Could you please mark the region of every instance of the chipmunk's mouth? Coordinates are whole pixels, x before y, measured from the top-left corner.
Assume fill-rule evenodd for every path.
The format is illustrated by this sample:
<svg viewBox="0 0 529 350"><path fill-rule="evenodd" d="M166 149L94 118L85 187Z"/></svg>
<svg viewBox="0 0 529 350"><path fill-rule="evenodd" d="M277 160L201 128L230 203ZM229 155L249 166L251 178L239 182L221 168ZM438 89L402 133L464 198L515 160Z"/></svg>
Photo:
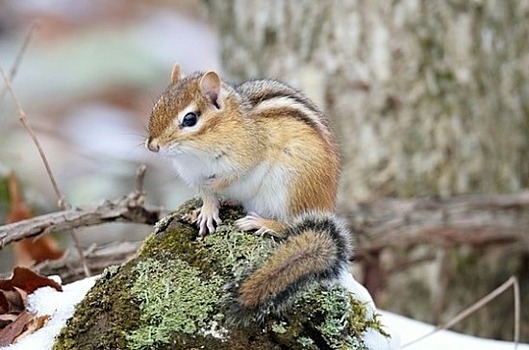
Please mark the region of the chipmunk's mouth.
<svg viewBox="0 0 529 350"><path fill-rule="evenodd" d="M183 147L182 147L180 142L177 142L168 144L162 145L161 144L159 148L157 151L153 151L159 153L160 155L172 157L170 156L176 156L187 153Z"/></svg>
<svg viewBox="0 0 529 350"><path fill-rule="evenodd" d="M153 138L149 137L145 142L145 147L151 152L166 156L175 155L183 153L181 149L180 148L178 143L174 143L169 145L163 145L155 138Z"/></svg>

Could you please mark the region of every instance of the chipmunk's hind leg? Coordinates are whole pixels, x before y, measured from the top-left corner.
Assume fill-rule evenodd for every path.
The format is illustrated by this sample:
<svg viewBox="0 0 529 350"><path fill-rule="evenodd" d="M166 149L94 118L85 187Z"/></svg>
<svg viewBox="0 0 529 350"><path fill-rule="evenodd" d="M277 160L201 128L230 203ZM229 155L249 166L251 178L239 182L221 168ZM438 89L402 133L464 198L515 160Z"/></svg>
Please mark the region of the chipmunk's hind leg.
<svg viewBox="0 0 529 350"><path fill-rule="evenodd" d="M256 230L255 235L261 235L268 234L275 237L284 238L288 227L287 225L279 221L264 218L253 212L249 212L244 218L239 219L235 221L235 225L239 230L245 231Z"/></svg>

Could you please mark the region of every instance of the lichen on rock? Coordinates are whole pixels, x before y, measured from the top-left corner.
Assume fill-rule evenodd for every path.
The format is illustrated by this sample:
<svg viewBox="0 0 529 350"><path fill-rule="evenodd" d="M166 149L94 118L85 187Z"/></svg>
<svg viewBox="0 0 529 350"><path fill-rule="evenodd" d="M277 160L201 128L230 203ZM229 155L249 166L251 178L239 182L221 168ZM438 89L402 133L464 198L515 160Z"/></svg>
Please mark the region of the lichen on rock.
<svg viewBox="0 0 529 350"><path fill-rule="evenodd" d="M236 285L252 270L261 264L281 243L272 237L262 237L236 230L232 222L243 215L239 208L226 206L221 210L222 225L212 234L203 239L197 239L197 231L193 222L200 201L194 200L185 204L175 212L160 221L132 260L119 267L106 270L82 302L77 306L75 314L56 340L54 350L75 349L247 349L366 349L361 335L366 329L376 327L375 323L366 322L364 317L354 317L366 313L361 303L356 302L351 293L339 285L323 285L313 283L296 295L290 308L281 316L269 315L263 325L237 327L229 322L224 303L230 286Z"/></svg>

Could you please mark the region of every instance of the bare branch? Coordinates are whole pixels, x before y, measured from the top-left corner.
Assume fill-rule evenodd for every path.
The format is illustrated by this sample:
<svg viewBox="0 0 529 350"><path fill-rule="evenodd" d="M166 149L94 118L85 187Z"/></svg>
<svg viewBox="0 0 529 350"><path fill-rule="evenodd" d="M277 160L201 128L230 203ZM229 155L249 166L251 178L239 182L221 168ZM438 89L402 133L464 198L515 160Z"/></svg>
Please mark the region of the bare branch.
<svg viewBox="0 0 529 350"><path fill-rule="evenodd" d="M84 252L90 270L97 274L101 273L106 268L113 265L120 265L135 255L142 242L115 242L102 246L95 246L91 247ZM69 254L61 259L46 261L32 267L32 270L43 275L60 275L63 284L70 283L83 278L84 275L83 268L80 264L80 262Z"/></svg>
<svg viewBox="0 0 529 350"><path fill-rule="evenodd" d="M146 171L146 167L143 163L142 165L140 165L136 171L136 177L134 191L139 194L144 194L143 188L143 184Z"/></svg>
<svg viewBox="0 0 529 350"><path fill-rule="evenodd" d="M58 186L50 165L40 143L33 130L25 112L22 107L21 103L12 86L10 79L6 75L4 71L0 68L1 73L5 82L7 88L10 93L19 113L19 119L30 136L37 149L46 169L48 175L52 184L55 193L59 200L59 207L64 210L66 209L66 204L64 196L60 190Z"/></svg>
<svg viewBox="0 0 529 350"><path fill-rule="evenodd" d="M459 322L477 311L507 290L512 287L514 291L515 309L515 321L514 345L516 350L519 340L519 311L520 313L519 305L520 301L519 290L519 284L517 279L515 276L511 276L508 280L491 292L467 308L462 311L446 323L438 326L430 332L418 338L403 345L402 348L405 348L422 340L442 330L445 330L450 328Z"/></svg>
<svg viewBox="0 0 529 350"><path fill-rule="evenodd" d="M0 226L0 249L12 242L31 237L35 237L39 235L54 231L72 230L74 228L96 225L113 222L128 222L135 223L154 224L161 216L164 210L158 207L148 209L144 205L144 195L135 191L122 198L112 201L106 200L102 202L85 205L80 207L44 215L2 226Z"/></svg>
<svg viewBox="0 0 529 350"><path fill-rule="evenodd" d="M10 69L8 77L11 82L15 77L22 60L28 48L34 33L40 26L39 22L34 22L31 26L18 52L14 62ZM0 106L3 101L7 91L7 84L0 93Z"/></svg>
<svg viewBox="0 0 529 350"><path fill-rule="evenodd" d="M59 189L50 165L38 139L32 128L19 100L13 88L10 80L6 75L4 71L0 67L0 71L3 77L8 90L11 94L12 98L16 105L19 113L19 118L26 130L27 130L35 145L43 162L55 192L58 198L58 206L63 210L67 210L68 205L63 194ZM90 272L86 263L78 238L74 229L71 229L69 233L74 243L74 246L84 267L86 276L90 276Z"/></svg>
<svg viewBox="0 0 529 350"><path fill-rule="evenodd" d="M383 199L369 203L360 204L350 210L348 214L353 230L358 235L358 254L380 251L389 247L399 247L404 248L422 244L435 244L439 246L451 246L465 244L480 246L495 244L517 244L521 249L528 248L527 227L529 227L529 191L523 191L518 193L498 195L459 196L444 200L427 198L397 199Z"/></svg>

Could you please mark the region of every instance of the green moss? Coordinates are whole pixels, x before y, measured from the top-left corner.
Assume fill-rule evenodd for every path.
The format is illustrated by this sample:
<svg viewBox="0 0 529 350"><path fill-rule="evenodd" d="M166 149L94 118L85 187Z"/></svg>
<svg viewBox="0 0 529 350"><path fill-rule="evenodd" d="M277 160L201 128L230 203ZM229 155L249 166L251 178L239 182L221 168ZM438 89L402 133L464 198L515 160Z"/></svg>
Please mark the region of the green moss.
<svg viewBox="0 0 529 350"><path fill-rule="evenodd" d="M311 305L308 316L310 321L321 334L326 341L334 349L366 349L360 337L363 332L368 328L365 322L365 316L368 312L364 304L354 304L349 301L354 300L351 293L340 286L336 285L326 287L322 287L315 285L307 290L300 299L300 303ZM299 305L300 310L305 309Z"/></svg>
<svg viewBox="0 0 529 350"><path fill-rule="evenodd" d="M77 307L73 318L68 321L55 342L53 349L58 350L73 349L126 349L126 340L123 334L137 326L140 314L139 309L136 304L129 302L129 292L135 273L126 265L119 268L108 268L100 277L84 299Z"/></svg>
<svg viewBox="0 0 529 350"><path fill-rule="evenodd" d="M238 282L252 269L261 264L276 248L278 244L274 239L237 231L232 225L234 220L242 215L238 208L224 207L220 214L223 221L215 233L203 239L197 239L197 231L193 222L198 202L192 201L158 223L153 233L146 240L134 259L118 268L108 269L76 310L75 314L59 337L54 349L235 349L249 349L257 350L282 348L295 349L319 349L323 343L335 349L362 349L362 343L358 336L365 327L371 327L363 320L357 320L349 314L355 312L365 315L361 305L352 306L350 294L341 287L323 287L315 283L295 298L292 309L280 318L272 318L263 327L232 328L225 324L222 301L226 293L224 286Z"/></svg>
<svg viewBox="0 0 529 350"><path fill-rule="evenodd" d="M200 203L198 200L192 200L185 204L172 214L161 220L156 224L154 232L143 245L140 252L140 256L155 256L159 259L170 261L176 256L180 259L208 274L219 274L232 278L234 272L243 268L248 268L248 262L259 263L263 261L277 244L271 239L264 240L257 236L236 230L233 226L233 222L242 216L239 207L225 207L221 213L222 225L218 227L215 233L207 236L203 239L197 237L197 231L193 226L196 210Z"/></svg>
<svg viewBox="0 0 529 350"><path fill-rule="evenodd" d="M307 337L299 337L297 340L297 341L303 349L308 348L312 348L315 346L314 342L311 338Z"/></svg>
<svg viewBox="0 0 529 350"><path fill-rule="evenodd" d="M379 319L380 315L375 313L371 319L367 313L366 304L357 300L351 293L349 296L350 311L349 314L349 324L351 329L355 335L360 336L364 332L370 328L375 330L379 333L386 337L391 336L386 332L385 332L381 323Z"/></svg>
<svg viewBox="0 0 529 350"><path fill-rule="evenodd" d="M278 322L273 322L271 326L272 331L279 334L283 334L287 333L287 326L286 322L282 321Z"/></svg>
<svg viewBox="0 0 529 350"><path fill-rule="evenodd" d="M210 322L216 322L211 315L214 310L216 300L218 300L222 281L219 277L213 277L206 281L199 270L190 266L184 261L177 259L165 264L153 259L148 259L138 263L135 267L138 276L130 292L139 303L141 314L140 319L142 326L126 336L129 349L149 349L156 343L170 343L175 332L181 332L187 334L199 334L215 326ZM175 301L178 301L179 308L173 307Z"/></svg>
<svg viewBox="0 0 529 350"><path fill-rule="evenodd" d="M338 285L326 286L322 286L314 284L301 294L295 303L296 314L294 318L305 326L301 328L307 329L306 323L310 323L333 349L367 349L362 340L362 336L367 330L372 329L387 337L390 337L383 329L377 313L372 318L368 314L368 310L365 303L358 301L353 294ZM305 348L309 348L313 344L314 340L309 337L313 342L307 341L307 337L301 334L297 338L299 343ZM296 330L302 329L297 326ZM292 328L290 331L295 332Z"/></svg>

